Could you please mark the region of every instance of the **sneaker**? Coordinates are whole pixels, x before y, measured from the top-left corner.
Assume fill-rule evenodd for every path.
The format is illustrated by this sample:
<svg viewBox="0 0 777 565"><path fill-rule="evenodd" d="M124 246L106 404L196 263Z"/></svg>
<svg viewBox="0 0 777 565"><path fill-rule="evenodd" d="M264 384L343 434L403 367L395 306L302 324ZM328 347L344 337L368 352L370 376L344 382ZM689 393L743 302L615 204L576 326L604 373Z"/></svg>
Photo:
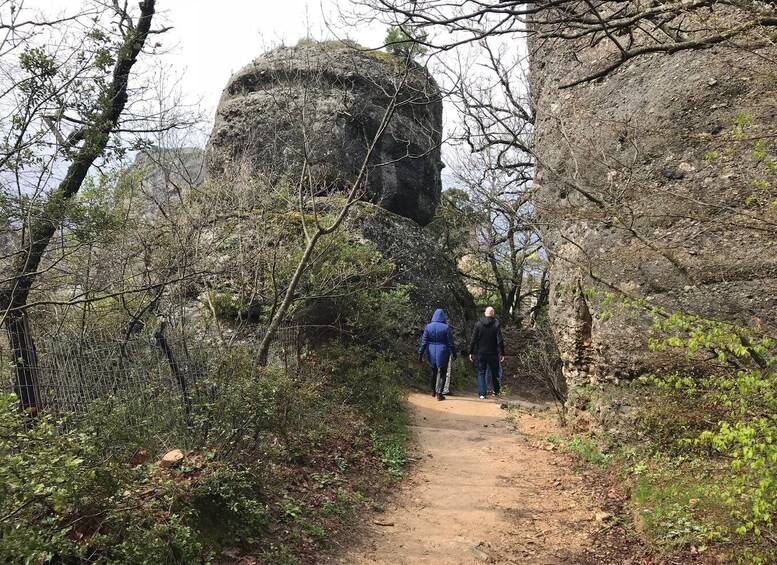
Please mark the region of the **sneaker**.
<svg viewBox="0 0 777 565"><path fill-rule="evenodd" d="M436 397L437 393L433 390L431 393L432 398L433 397Z"/></svg>
<svg viewBox="0 0 777 565"><path fill-rule="evenodd" d="M486 396L482 395L481 396L480 394L479 399L486 399Z"/></svg>
<svg viewBox="0 0 777 565"><path fill-rule="evenodd" d="M498 392L492 392L492 396L496 397L500 396L500 393Z"/></svg>
<svg viewBox="0 0 777 565"><path fill-rule="evenodd" d="M445 400L445 396L442 394L437 394L437 400L440 401Z"/></svg>

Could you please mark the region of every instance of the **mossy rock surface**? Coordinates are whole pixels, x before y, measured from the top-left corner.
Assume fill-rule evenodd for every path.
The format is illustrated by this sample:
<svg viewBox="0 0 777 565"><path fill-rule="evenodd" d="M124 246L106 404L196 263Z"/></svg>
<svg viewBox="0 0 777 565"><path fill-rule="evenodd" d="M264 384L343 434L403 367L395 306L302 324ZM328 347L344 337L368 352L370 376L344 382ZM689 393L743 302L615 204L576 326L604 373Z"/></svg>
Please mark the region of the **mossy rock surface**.
<svg viewBox="0 0 777 565"><path fill-rule="evenodd" d="M208 150L208 168L214 175L237 165L256 173L268 174L277 179L303 180L321 194L348 190L356 182L370 146L380 130L387 109L395 100L396 106L369 159L365 187L361 198L424 225L431 221L440 199L442 108L439 88L426 69L395 56L362 49L347 42L303 42L300 46L275 49L261 56L232 76L222 94Z"/></svg>

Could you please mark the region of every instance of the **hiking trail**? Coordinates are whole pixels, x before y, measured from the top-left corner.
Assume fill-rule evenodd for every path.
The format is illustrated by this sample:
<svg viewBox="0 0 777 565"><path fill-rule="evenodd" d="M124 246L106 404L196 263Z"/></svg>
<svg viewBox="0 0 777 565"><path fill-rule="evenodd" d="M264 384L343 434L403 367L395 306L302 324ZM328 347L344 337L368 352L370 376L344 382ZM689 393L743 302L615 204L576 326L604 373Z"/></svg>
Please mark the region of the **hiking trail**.
<svg viewBox="0 0 777 565"><path fill-rule="evenodd" d="M573 472L569 455L560 453L547 439L559 430L551 413L539 414L524 410L514 411L511 419L501 405L512 400L492 397L482 401L475 396L450 396L444 401L413 391L408 399L415 439L414 460L405 477L382 511L367 512L361 525L344 547L322 562L329 564L457 564L490 563L550 565L567 564L640 563L629 556L629 545L615 526L612 513L605 510L618 495L599 491L587 484L586 476Z"/></svg>

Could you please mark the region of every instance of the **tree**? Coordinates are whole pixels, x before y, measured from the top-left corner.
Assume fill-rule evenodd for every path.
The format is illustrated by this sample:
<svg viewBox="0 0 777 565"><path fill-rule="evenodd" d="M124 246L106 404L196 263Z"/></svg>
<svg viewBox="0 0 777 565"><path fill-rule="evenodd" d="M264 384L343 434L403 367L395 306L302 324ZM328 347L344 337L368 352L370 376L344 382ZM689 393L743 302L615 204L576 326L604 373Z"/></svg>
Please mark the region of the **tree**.
<svg viewBox="0 0 777 565"><path fill-rule="evenodd" d="M9 261L0 290L0 315L6 328L16 369L17 387L22 407L37 411L36 354L27 311L29 297L39 276L58 262L44 263L50 242L63 223L76 196L96 161L106 155L116 134L128 131L122 120L130 98L130 76L149 36L164 31L151 28L156 0L143 0L135 12L117 2L110 4L98 2L65 16L46 20L22 20L21 4L5 1L0 7L9 11L11 23L3 25L6 35L2 43L5 70L16 66L14 75L4 74L3 96L0 105L13 118L3 130L0 145L0 169L6 204L15 196L11 223L16 232L16 249L5 254ZM12 194L6 184L8 178L16 180L16 195ZM11 64L6 59L17 54L19 63Z"/></svg>
<svg viewBox="0 0 777 565"><path fill-rule="evenodd" d="M492 148L472 154L460 148L457 153L449 155L449 163L459 188L445 191L435 231L477 299L495 305L500 318L519 324L532 313L542 308L546 299L544 294L546 262L536 227L536 222L531 204L532 191L530 182L499 166L500 151Z"/></svg>
<svg viewBox="0 0 777 565"><path fill-rule="evenodd" d="M392 26L388 28L384 43L387 50L392 54L411 58L424 55L427 49L420 43L427 38L422 34L418 34L399 26Z"/></svg>
<svg viewBox="0 0 777 565"><path fill-rule="evenodd" d="M617 102L603 95L591 108L570 110L576 97L585 97L585 90L576 86L615 77L615 72L653 61L669 61L658 54L682 56L692 50L701 51L697 57L708 57L713 47L750 55L756 76L768 75L774 59L773 45L777 30L777 12L773 3L751 2L668 2L653 6L638 2L552 2L526 3L510 0L496 2L433 0L362 0L363 17L376 17L387 23L410 26L428 34L423 45L447 57L454 97L463 116L460 137L476 152L492 147L505 151L498 164L501 169L522 168L548 188L547 198L533 200L534 208L548 220L542 222L548 232L577 221L590 221L625 234L624 238L635 240L685 284L693 288L705 277L692 274L691 264L676 252L677 245L663 243L648 220L651 214L631 206L635 200L645 204L643 179L638 179L639 164L656 157L636 139L651 135L650 123L637 129L634 119L617 120L603 117L596 125L577 127L591 118L592 108L617 107ZM615 277L597 275L585 244L561 232L549 254L588 276L598 284L620 293L621 282ZM480 89L468 70L475 66L459 54L464 47L478 50L494 82ZM711 210L720 209L718 199L699 194L694 210L682 212L688 222L705 221ZM746 210L735 211L738 226L754 225L755 231L771 230L770 220ZM563 217L555 216L556 202L570 194L569 201L587 202L587 208L563 206ZM688 199L669 208L666 221L673 222L679 210L690 207ZM526 76L529 65L520 53L522 48L534 68L531 101ZM538 126L545 135L543 149L539 149L534 134ZM684 174L666 170L663 178L678 180ZM667 199L677 199L670 186L661 192ZM535 107L542 103L542 123L538 125ZM741 128L731 119L719 129ZM605 131L618 144L601 143ZM556 253L562 245L577 252ZM505 57L518 51L520 55L505 62ZM565 76L553 75L561 67ZM741 84L752 79L744 75ZM719 81L709 78L711 87Z"/></svg>
<svg viewBox="0 0 777 565"><path fill-rule="evenodd" d="M569 87L607 76L627 61L653 53L674 53L685 50L704 49L723 43L733 42L749 48L758 48L773 42L777 33L777 16L773 3L750 0L709 2L705 0L686 2L667 2L656 5L632 1L622 2L604 0L582 2L568 0L527 3L519 0L357 0L356 4L364 8L363 17L382 18L396 25L410 26L429 36L420 43L431 48L449 50L465 44L502 36L513 39L531 34L541 41L566 40L584 40L591 49L603 43L609 44L611 56L599 61L595 70L570 79L565 86ZM716 11L720 12L720 17L714 17Z"/></svg>

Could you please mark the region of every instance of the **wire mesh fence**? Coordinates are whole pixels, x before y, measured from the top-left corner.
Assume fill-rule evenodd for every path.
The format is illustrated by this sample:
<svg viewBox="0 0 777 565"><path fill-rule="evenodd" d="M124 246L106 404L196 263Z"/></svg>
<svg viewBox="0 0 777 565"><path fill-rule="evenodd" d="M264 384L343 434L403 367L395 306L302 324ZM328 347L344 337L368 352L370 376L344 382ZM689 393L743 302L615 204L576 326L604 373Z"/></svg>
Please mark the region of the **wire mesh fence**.
<svg viewBox="0 0 777 565"><path fill-rule="evenodd" d="M253 346L258 340L236 340L230 343L219 343L178 335L168 336L159 332L155 335L125 339L103 333L74 337L46 337L37 339L35 345L37 361L34 396L38 410L58 414L76 414L93 409L97 404L110 405L111 413L122 416L124 425L136 428L186 430L193 416L191 407L203 404L203 396L218 397L221 391L210 382L204 382L217 371L235 350L242 349L246 355L255 357ZM298 370L302 349L303 327L288 323L280 327L271 345L270 364L289 372ZM15 392L21 396L10 351L0 347L0 392Z"/></svg>

